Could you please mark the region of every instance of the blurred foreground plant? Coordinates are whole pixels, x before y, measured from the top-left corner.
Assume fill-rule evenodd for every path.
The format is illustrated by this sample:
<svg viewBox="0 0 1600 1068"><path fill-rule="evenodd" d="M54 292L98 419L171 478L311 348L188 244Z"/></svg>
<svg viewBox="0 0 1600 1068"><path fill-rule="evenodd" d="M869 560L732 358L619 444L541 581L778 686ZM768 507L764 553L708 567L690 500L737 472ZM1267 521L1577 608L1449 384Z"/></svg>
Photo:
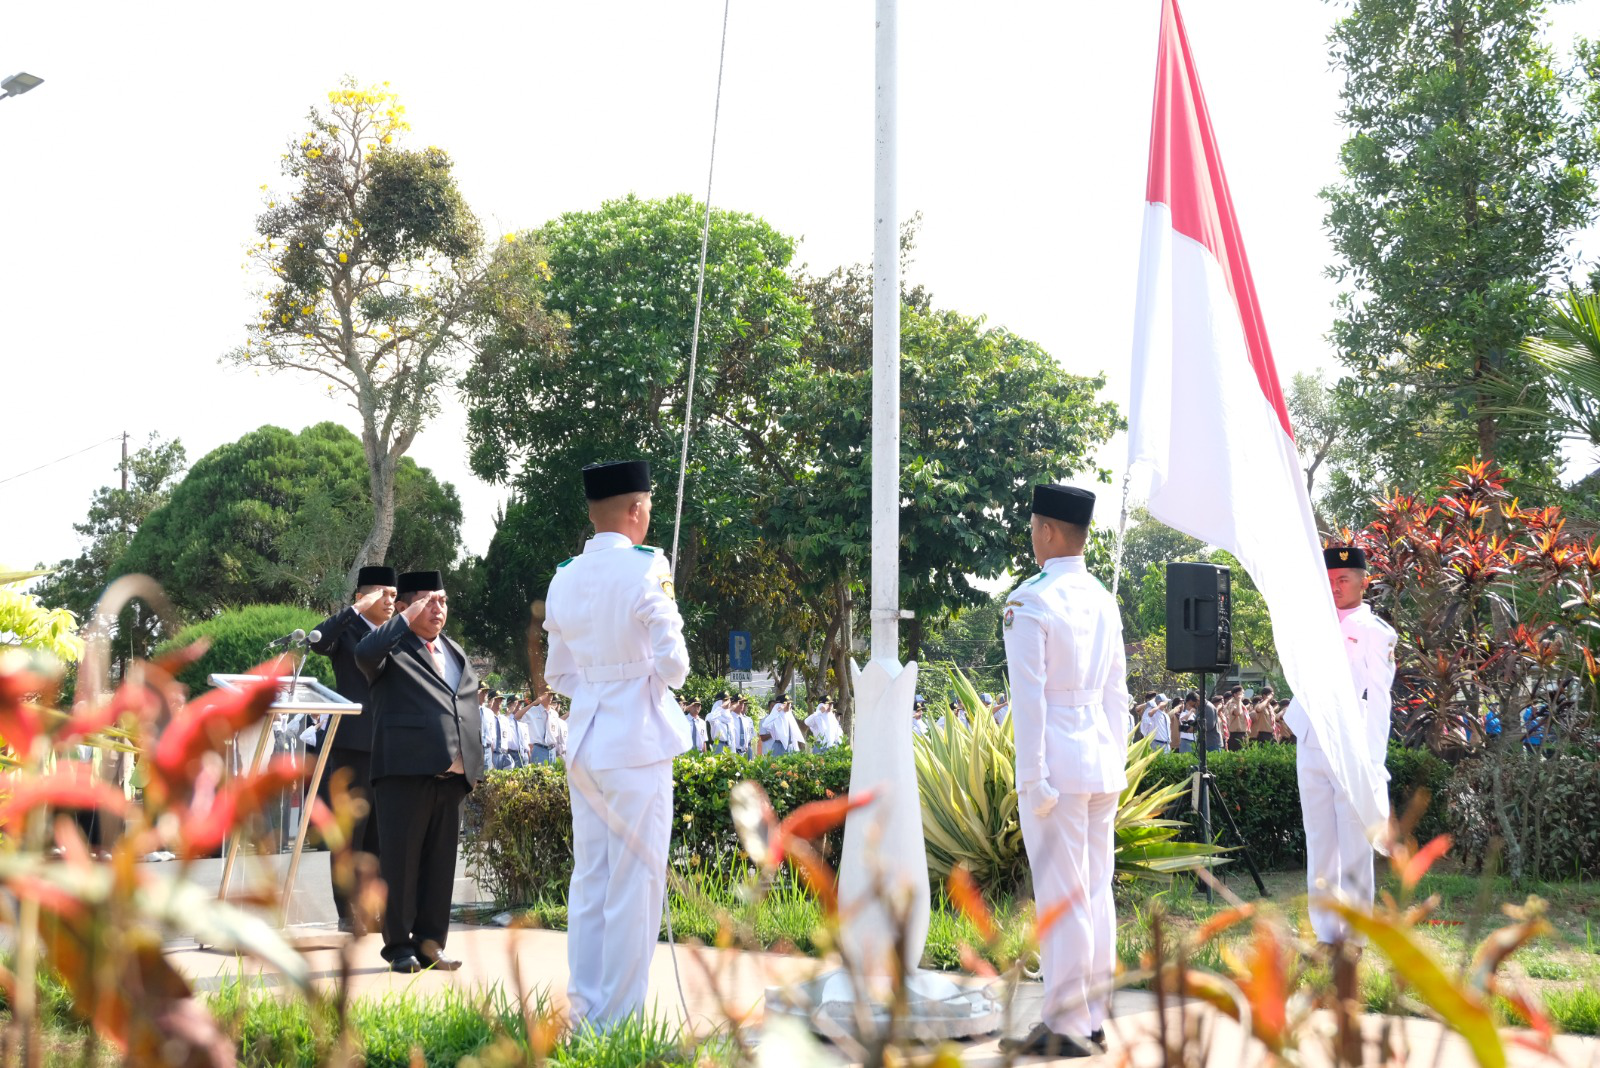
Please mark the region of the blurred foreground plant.
<svg viewBox="0 0 1600 1068"><path fill-rule="evenodd" d="M282 790L300 780L296 761L277 761L257 773L226 777L224 748L236 734L268 718L283 659L259 666L260 680L236 691L214 692L190 700L174 676L205 651L199 643L147 662L134 660L114 691L105 682L107 633L92 627L72 708L56 709L61 674L20 653L0 654L0 735L17 765L2 779L0 883L16 901L0 914L16 940L16 973L0 973L14 1011L4 1042L25 1064L42 1064L35 997L38 967L43 962L71 991L74 1009L131 1064L232 1065L235 1047L163 953L163 942L178 936L261 960L281 974L292 989L310 992L307 962L265 920L216 899L186 877L188 862L213 853ZM91 763L71 757L84 747L138 753L144 803L131 804L119 780L97 775ZM140 575L114 582L97 607L95 620L114 619L131 597L165 610L160 589ZM103 860L96 860L73 811L125 824ZM144 854L168 849L184 861L175 877L138 863ZM338 821L320 804L310 817L337 841Z"/></svg>

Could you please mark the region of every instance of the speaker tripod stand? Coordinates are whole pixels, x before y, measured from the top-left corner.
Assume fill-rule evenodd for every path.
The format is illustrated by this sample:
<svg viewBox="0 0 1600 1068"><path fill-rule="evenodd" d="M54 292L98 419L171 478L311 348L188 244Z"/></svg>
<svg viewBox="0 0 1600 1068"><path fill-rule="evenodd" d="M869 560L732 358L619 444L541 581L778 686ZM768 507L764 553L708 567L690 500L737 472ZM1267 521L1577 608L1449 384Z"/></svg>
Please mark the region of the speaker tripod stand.
<svg viewBox="0 0 1600 1068"><path fill-rule="evenodd" d="M1201 671L1198 675L1201 706L1197 711L1199 718L1196 731L1198 744L1196 748L1198 764L1196 788L1202 840L1209 843L1212 839L1211 803L1213 796L1223 815L1239 854L1243 858L1262 898L1270 896L1257 867L1209 767L1207 742L1212 731L1206 717L1216 715L1207 696L1207 672ZM1211 881L1204 881L1204 892L1209 904L1214 899L1214 890Z"/></svg>

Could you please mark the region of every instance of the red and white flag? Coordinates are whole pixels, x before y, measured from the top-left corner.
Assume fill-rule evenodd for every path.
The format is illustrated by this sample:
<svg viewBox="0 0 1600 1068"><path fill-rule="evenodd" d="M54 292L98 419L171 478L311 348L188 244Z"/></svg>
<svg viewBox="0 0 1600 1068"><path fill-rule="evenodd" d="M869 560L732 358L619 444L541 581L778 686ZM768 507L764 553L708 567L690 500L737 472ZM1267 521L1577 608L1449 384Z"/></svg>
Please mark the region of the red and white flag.
<svg viewBox="0 0 1600 1068"><path fill-rule="evenodd" d="M1328 758L1336 779L1373 836L1386 826L1389 810L1384 774L1369 764L1359 708L1288 415L1215 138L1176 0L1163 0L1134 339L1129 462L1132 494L1144 497L1154 518L1236 555L1267 601L1283 671Z"/></svg>

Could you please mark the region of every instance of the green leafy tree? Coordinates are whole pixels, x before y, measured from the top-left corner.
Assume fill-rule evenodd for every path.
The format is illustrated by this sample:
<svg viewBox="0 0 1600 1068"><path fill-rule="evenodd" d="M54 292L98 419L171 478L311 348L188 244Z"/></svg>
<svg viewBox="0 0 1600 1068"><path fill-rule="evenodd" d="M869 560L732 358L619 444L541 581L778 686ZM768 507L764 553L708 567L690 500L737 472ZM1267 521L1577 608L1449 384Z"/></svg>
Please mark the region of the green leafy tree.
<svg viewBox="0 0 1600 1068"><path fill-rule="evenodd" d="M496 315L463 382L473 470L486 480L510 486L516 494L484 559L489 600L474 625L496 651L521 657L530 603L540 597L558 563L581 549L588 524L579 471L586 462L640 456L652 461L655 484L655 540L670 545L703 209L688 195L653 201L629 196L591 211L568 213L501 249L498 270L524 281L508 291L534 293L556 327L547 331L524 314ZM732 422L756 407L772 376L790 360L807 323L807 311L787 272L795 243L755 216L719 209L711 218L695 403L695 420L676 584L698 664L711 660L726 642L708 623L730 616L724 588L731 583L765 583L748 556L761 534L750 503L759 497L763 477ZM527 247L543 250L538 259L521 254Z"/></svg>
<svg viewBox="0 0 1600 1068"><path fill-rule="evenodd" d="M225 611L211 618L185 627L158 648L158 652L167 652L203 639L208 643L208 651L177 676L194 694L209 689L210 674L245 674L274 654L267 647L269 643L297 629L309 630L321 623L322 615L300 606L275 604L251 604ZM334 679L331 663L326 657L312 654L305 657L302 673L332 686Z"/></svg>
<svg viewBox="0 0 1600 1068"><path fill-rule="evenodd" d="M1538 336L1524 341L1523 350L1545 373L1550 406L1542 408L1524 407L1520 395L1514 413L1537 425L1548 427L1566 439L1581 442L1589 447L1591 465L1600 459L1600 290L1587 293L1572 290L1551 303L1545 310L1538 325Z"/></svg>
<svg viewBox="0 0 1600 1068"><path fill-rule="evenodd" d="M1594 202L1595 122L1600 99L1578 71L1564 70L1542 38L1547 4L1526 0L1359 0L1331 33L1332 57L1345 76L1340 117L1354 132L1341 151L1342 181L1323 192L1338 263L1330 272L1346 286L1332 336L1349 373L1339 386L1356 417L1351 429L1371 452L1388 484L1440 485L1454 466L1476 455L1495 462L1522 483L1551 485L1558 456L1551 433L1503 434L1493 384L1498 378L1529 384L1529 403L1543 407L1550 397L1518 344L1533 327L1547 287L1568 265L1568 240L1589 221ZM1584 47L1579 56L1593 74L1594 52Z"/></svg>
<svg viewBox="0 0 1600 1068"><path fill-rule="evenodd" d="M1145 597L1144 584L1153 566L1163 570L1165 563L1201 560L1204 555L1204 543L1153 518L1142 504L1129 511L1128 525L1123 535L1123 553L1120 561L1121 575L1117 584L1117 595L1122 616L1125 640L1133 642L1164 626L1164 612L1152 620L1142 608ZM1111 568L1116 535L1108 533L1102 536L1105 544L1098 552L1092 544L1087 554L1090 569L1108 590L1112 588ZM1160 596L1164 598L1164 571ZM1095 527L1092 531L1097 533L1103 528Z"/></svg>
<svg viewBox="0 0 1600 1068"><path fill-rule="evenodd" d="M268 601L326 610L343 599L346 562L359 551L370 525L371 506L362 445L353 433L337 424L323 422L297 434L272 426L259 428L201 458L171 493L170 500L144 522L115 567L118 573L145 572L161 582L179 609L206 616L226 607ZM459 554L460 504L454 489L406 457L397 465L395 498L399 517L388 558L399 569L448 567Z"/></svg>
<svg viewBox="0 0 1600 1068"><path fill-rule="evenodd" d="M95 605L116 571L117 564L144 522L169 499L172 488L187 464L186 452L180 440L165 441L154 431L145 444L119 462L117 469L123 476L116 485L101 486L93 493L85 520L73 526L84 542L78 557L62 560L34 591L42 604L68 611L87 624ZM155 614L138 602L120 612L109 647L111 672L119 676L129 657L147 655L159 626Z"/></svg>
<svg viewBox="0 0 1600 1068"><path fill-rule="evenodd" d="M347 589L362 564L391 562L402 460L421 429L438 410L441 387L448 383L459 355L468 348L474 324L493 307L500 315L533 314L531 304L494 289L501 275L491 272L480 227L456 186L450 157L440 148L406 149L398 144L409 128L396 94L383 87L363 88L348 79L330 95L328 111L311 110L308 131L288 144L282 171L295 185L291 194L270 194L248 256L266 280L259 315L249 326L250 338L226 359L273 371L301 371L321 378L330 396L343 398L360 416L366 494L371 511L365 538L344 560Z"/></svg>

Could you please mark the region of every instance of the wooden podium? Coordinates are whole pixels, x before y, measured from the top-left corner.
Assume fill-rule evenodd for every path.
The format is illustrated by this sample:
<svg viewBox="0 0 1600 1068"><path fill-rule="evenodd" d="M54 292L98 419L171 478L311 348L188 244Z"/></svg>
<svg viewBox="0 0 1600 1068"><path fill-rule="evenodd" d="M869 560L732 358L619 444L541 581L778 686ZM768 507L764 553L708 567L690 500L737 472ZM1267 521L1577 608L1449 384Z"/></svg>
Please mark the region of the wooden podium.
<svg viewBox="0 0 1600 1068"><path fill-rule="evenodd" d="M279 695L270 708L274 714L253 728L257 735L249 761L240 761L240 773L249 774L262 770L273 733L273 726L279 716L304 714L309 718L326 714L331 718L301 806L301 815L280 900L280 921L285 921L309 825L309 818L341 720L347 716L361 714L363 706L347 699L318 680L298 675L278 676ZM230 837L219 889L219 900L225 900L241 843L241 832L235 831ZM246 684L259 682L259 675L212 674L209 678L211 684L222 689L239 690ZM235 738L236 754L250 747L250 731L243 731ZM233 774L231 760L229 775Z"/></svg>

